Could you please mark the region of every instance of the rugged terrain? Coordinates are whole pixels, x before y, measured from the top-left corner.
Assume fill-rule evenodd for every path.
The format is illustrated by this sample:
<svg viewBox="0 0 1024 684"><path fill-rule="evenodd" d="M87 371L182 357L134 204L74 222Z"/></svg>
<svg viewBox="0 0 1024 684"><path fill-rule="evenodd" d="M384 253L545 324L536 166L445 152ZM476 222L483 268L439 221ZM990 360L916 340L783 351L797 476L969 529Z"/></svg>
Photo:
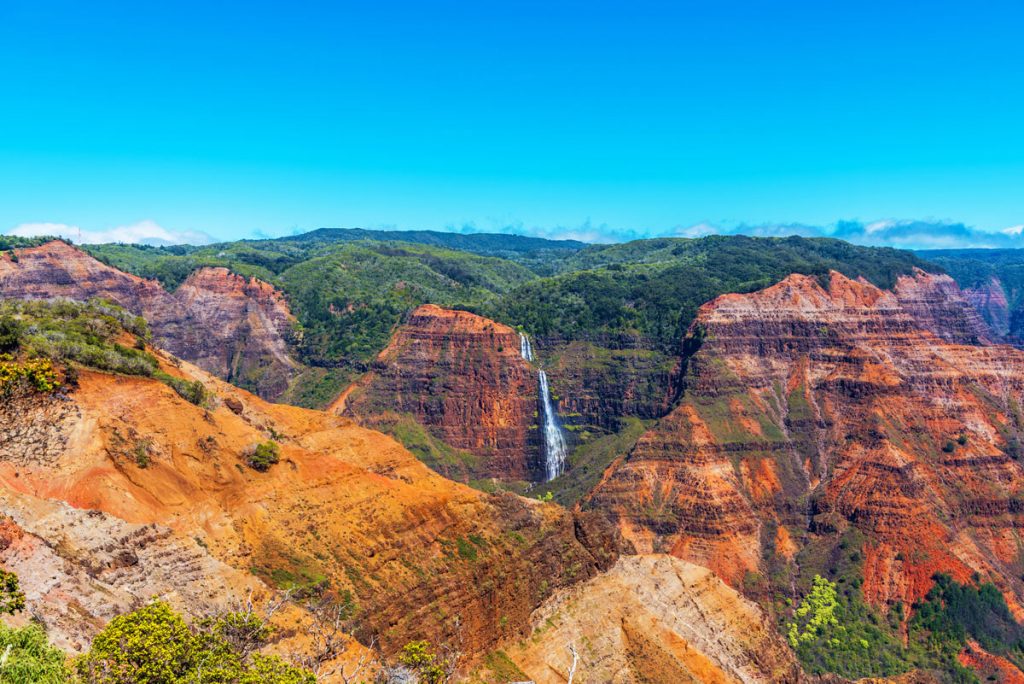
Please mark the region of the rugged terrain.
<svg viewBox="0 0 1024 684"><path fill-rule="evenodd" d="M1024 386L1024 354L1010 347L985 344L972 311L966 314L947 277L916 273L889 291L834 273L824 282L797 274L767 289L747 295L724 295L702 307L687 339L689 349L681 403L641 438L630 454L612 466L585 506L612 513L624 535L642 551L663 551L711 568L733 585L789 567L789 573L822 568L821 552L856 531L861 539L863 594L871 604L910 605L925 595L937 570L965 581L975 571L998 584L1018 612L1021 595L1020 521L1022 418L1018 401Z"/></svg>
<svg viewBox="0 0 1024 684"><path fill-rule="evenodd" d="M46 618L59 644L79 645L110 615L153 594L178 596L190 612L200 612L247 589L257 578L273 587L295 586L306 592L351 592L364 634L376 634L387 650L416 638L455 644L470 656L525 628L528 614L554 589L586 579L614 562L619 550L609 528L598 518L507 495L486 495L436 476L390 438L328 414L266 403L183 363L179 370L166 358L166 371L201 379L216 396L209 410L189 403L155 380L81 370L78 387L68 395L33 396L4 405L5 425L15 424L0 448L3 513L10 519L5 528L4 565L21 570L31 610ZM281 461L263 474L246 465L254 446L274 437L280 443Z"/></svg>
<svg viewBox="0 0 1024 684"><path fill-rule="evenodd" d="M445 444L468 455L461 459L430 458L429 452L425 459L438 471L455 478L470 479L496 478L525 481L535 480L543 474L542 442L537 430L537 372L520 354L520 335L512 328L464 311L449 310L434 305L423 305L414 310L396 331L367 374L345 392L329 408L332 412L356 417L371 426L408 416Z"/></svg>
<svg viewBox="0 0 1024 684"><path fill-rule="evenodd" d="M82 251L63 242L55 240L36 247L15 250L0 257L0 297L29 298L107 299L146 319L151 326L156 344L218 376L272 398L284 392L300 365L290 357L286 341L291 334L294 319L282 295L267 283L234 274L221 267L197 269L171 294L154 281L144 279L105 265Z"/></svg>
<svg viewBox="0 0 1024 684"><path fill-rule="evenodd" d="M508 656L537 684L565 683L572 658L567 647L574 644L579 656L578 670L586 681L621 684L645 682L709 683L754 682L797 682L802 673L789 647L755 604L741 597L708 570L666 555L623 557L610 571L586 582L564 590L547 600L533 616L533 637L508 651Z"/></svg>

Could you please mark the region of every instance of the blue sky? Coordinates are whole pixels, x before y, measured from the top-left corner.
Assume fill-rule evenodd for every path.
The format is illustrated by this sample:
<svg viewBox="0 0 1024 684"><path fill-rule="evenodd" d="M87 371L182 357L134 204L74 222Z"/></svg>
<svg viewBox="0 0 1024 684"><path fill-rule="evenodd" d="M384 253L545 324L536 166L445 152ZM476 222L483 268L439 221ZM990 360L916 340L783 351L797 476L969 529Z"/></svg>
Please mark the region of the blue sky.
<svg viewBox="0 0 1024 684"><path fill-rule="evenodd" d="M882 220L964 223L959 241L1024 224L1024 53L1020 46L1024 4L1017 2L784 2L316 2L61 2L5 0L0 10L0 231L46 223L79 228L85 235L139 238L162 230L169 240L279 235L321 226L497 230L598 239L740 230L748 226L823 226L828 233L843 219L872 224Z"/></svg>

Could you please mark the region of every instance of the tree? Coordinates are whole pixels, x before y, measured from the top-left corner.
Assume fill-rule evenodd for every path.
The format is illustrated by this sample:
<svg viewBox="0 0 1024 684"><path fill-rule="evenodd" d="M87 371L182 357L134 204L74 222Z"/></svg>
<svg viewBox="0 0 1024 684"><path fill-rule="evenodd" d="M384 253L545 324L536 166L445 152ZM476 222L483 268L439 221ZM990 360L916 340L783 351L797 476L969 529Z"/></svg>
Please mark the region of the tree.
<svg viewBox="0 0 1024 684"><path fill-rule="evenodd" d="M116 617L94 640L90 651L76 663L76 669L85 684L316 684L313 673L291 665L275 656L265 656L255 651L265 644L272 632L265 618L248 609L198 621L191 627L163 601L155 601L134 612Z"/></svg>
<svg viewBox="0 0 1024 684"><path fill-rule="evenodd" d="M802 643L810 642L833 627L838 625L836 611L839 606L835 584L819 575L815 575L811 592L805 598L795 612L795 620L788 625L788 632L787 636L791 645L795 650Z"/></svg>

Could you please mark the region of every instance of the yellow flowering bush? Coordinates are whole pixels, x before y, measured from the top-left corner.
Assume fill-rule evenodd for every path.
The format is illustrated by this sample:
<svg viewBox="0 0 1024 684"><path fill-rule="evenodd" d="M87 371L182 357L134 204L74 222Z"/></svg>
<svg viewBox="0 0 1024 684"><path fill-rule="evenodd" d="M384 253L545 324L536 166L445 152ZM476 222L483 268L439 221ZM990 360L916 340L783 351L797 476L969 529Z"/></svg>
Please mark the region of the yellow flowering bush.
<svg viewBox="0 0 1024 684"><path fill-rule="evenodd" d="M22 361L16 360L9 355L0 355L0 396L9 396L20 391L31 390L39 392L52 392L60 386L59 375L52 362L45 358L35 358Z"/></svg>

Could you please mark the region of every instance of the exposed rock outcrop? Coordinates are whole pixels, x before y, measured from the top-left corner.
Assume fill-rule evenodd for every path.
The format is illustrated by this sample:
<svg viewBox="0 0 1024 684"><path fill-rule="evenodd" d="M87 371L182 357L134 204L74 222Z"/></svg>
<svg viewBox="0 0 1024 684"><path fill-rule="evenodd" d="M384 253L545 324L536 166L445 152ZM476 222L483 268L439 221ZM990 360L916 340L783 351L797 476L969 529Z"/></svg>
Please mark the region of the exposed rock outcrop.
<svg viewBox="0 0 1024 684"><path fill-rule="evenodd" d="M963 294L966 299L979 313L995 334L1001 337L1007 336L1010 332L1011 315L1010 308L1005 291L999 279L993 275L987 282L973 287L963 289Z"/></svg>
<svg viewBox="0 0 1024 684"><path fill-rule="evenodd" d="M257 392L267 398L275 398L283 392L299 366L289 355L287 342L294 320L281 293L262 281L233 274L224 268L203 268L193 272L173 294L166 291L155 281L143 279L108 266L63 241L53 241L37 247L16 250L17 261L0 256L0 297L32 299L63 297L78 300L105 298L146 319L158 345L216 375Z"/></svg>
<svg viewBox="0 0 1024 684"><path fill-rule="evenodd" d="M824 286L812 277L794 275L760 293L723 295L702 307L689 334L683 396L676 408L640 439L631 453L610 468L584 505L609 512L640 551L664 551L709 567L738 587L747 572L765 572L768 564L787 563L807 545L836 542L848 531L857 530L862 540L864 596L872 603L914 603L929 589L933 572L944 571L965 582L975 570L1001 587L1018 613L1023 589L1019 551L1023 521L1024 471L1019 462L1024 426L1018 400L1024 389L1024 353L1011 347L987 345L973 317L954 290L945 301L937 294L952 289L946 278L921 273L900 280L893 293L833 272Z"/></svg>
<svg viewBox="0 0 1024 684"><path fill-rule="evenodd" d="M533 614L534 637L508 649L509 657L537 684L565 683L571 659L565 645L575 644L580 658L576 674L581 681L626 684L645 682L704 683L802 682L801 670L788 646L756 605L742 597L707 570L667 555L623 557L609 572L555 594Z"/></svg>
<svg viewBox="0 0 1024 684"><path fill-rule="evenodd" d="M541 440L537 431L538 383L536 370L520 356L520 337L514 329L465 311L448 310L434 305L422 305L413 311L378 357L370 372L332 404L329 411L355 417L371 427L385 413L408 414L446 444L474 455L478 461L466 468L472 478L494 477L509 480L538 480L544 472Z"/></svg>

